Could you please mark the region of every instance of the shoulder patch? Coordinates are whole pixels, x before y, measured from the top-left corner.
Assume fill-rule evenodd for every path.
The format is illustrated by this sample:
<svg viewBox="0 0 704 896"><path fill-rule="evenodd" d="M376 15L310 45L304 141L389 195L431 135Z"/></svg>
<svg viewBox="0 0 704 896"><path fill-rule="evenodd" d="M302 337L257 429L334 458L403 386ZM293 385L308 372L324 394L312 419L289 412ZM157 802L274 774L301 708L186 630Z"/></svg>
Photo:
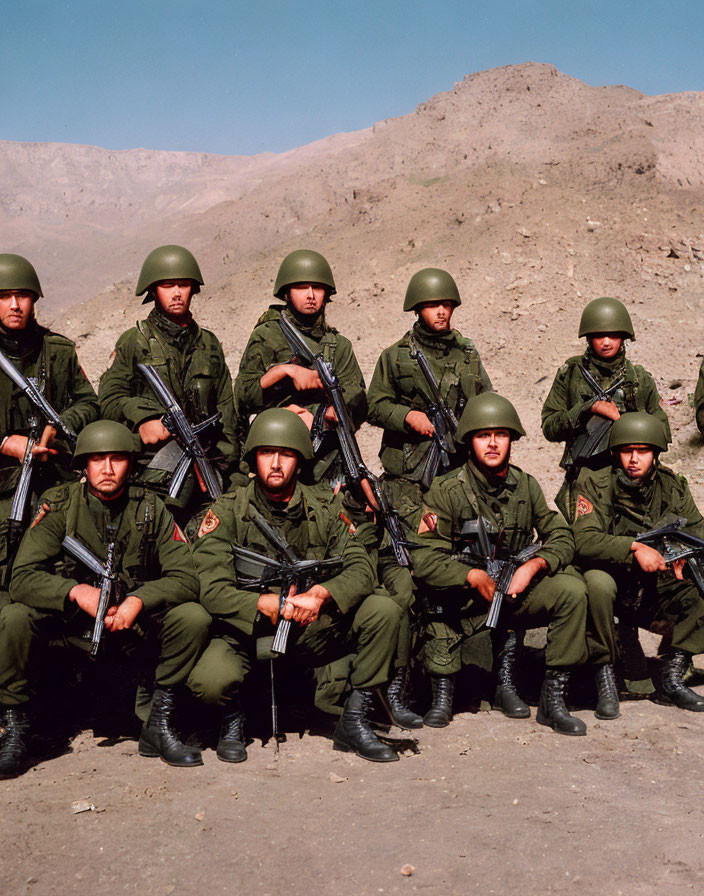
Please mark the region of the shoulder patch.
<svg viewBox="0 0 704 896"><path fill-rule="evenodd" d="M177 523L174 523L174 528L172 536L172 540L189 544L188 540L183 532Z"/></svg>
<svg viewBox="0 0 704 896"><path fill-rule="evenodd" d="M216 529L220 523L219 519L213 512L211 508L207 513L202 522L198 531L198 539L210 533Z"/></svg>
<svg viewBox="0 0 704 896"><path fill-rule="evenodd" d="M593 511L593 504L584 496L580 494L576 503L576 516L582 516L587 514Z"/></svg>
<svg viewBox="0 0 704 896"><path fill-rule="evenodd" d="M43 502L33 520L30 525L30 529L37 525L46 514L50 512L50 506L47 502Z"/></svg>
<svg viewBox="0 0 704 896"><path fill-rule="evenodd" d="M427 511L422 517L418 529L418 534L423 534L429 531L435 531L437 528L438 518L437 514L431 511Z"/></svg>

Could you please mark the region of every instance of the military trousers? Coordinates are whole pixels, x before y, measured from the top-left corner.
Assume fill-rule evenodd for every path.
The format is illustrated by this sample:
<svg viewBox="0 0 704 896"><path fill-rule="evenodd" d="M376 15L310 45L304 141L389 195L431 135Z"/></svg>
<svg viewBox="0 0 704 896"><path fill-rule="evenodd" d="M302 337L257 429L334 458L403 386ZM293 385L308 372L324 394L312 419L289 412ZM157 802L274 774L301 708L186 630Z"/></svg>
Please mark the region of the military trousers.
<svg viewBox="0 0 704 896"><path fill-rule="evenodd" d="M397 646L401 612L399 605L384 592L374 592L354 610L344 615L332 607L323 611L317 620L307 626L292 625L287 650L295 654L297 658L315 668L321 668L353 652L350 681L353 688L365 689L380 686L389 680ZM188 678L188 686L196 697L209 704L223 706L232 698L250 670L256 658L256 638L274 634L270 621L266 617L255 624L254 635L248 636L221 622L213 638Z"/></svg>
<svg viewBox="0 0 704 896"><path fill-rule="evenodd" d="M0 611L0 703L9 706L24 704L34 696L33 684L46 661L48 645L87 651L88 643L81 635L78 613L83 617L82 625L90 618L79 610L71 616L61 612L41 610L19 603L11 603ZM157 685L164 687L184 684L207 644L211 619L200 603L186 602L160 613L139 615L132 629L113 633L104 631L101 649L140 658L141 649L152 636L156 639L154 678Z"/></svg>
<svg viewBox="0 0 704 896"><path fill-rule="evenodd" d="M671 572L644 576L642 587L637 595L632 566L621 569L615 567L607 571L603 569L588 570L584 575L588 588L589 611L594 632L599 636L589 638L589 660L596 664L614 661L616 653L614 630L614 614L619 617L619 623L653 630L664 635L671 648L694 654L704 653L704 600L693 582L677 580Z"/></svg>
<svg viewBox="0 0 704 896"><path fill-rule="evenodd" d="M587 602L586 586L582 578L573 571L546 576L530 586L515 602L506 601L502 607L500 625L502 629L515 629L519 631L547 625L546 665L550 668L567 669L583 664L587 658L586 630ZM424 665L430 674L447 676L458 673L463 665L470 665L468 643L476 635L482 636L487 632L483 627L489 604L473 589L457 589L437 606L428 629L428 638L424 650Z"/></svg>

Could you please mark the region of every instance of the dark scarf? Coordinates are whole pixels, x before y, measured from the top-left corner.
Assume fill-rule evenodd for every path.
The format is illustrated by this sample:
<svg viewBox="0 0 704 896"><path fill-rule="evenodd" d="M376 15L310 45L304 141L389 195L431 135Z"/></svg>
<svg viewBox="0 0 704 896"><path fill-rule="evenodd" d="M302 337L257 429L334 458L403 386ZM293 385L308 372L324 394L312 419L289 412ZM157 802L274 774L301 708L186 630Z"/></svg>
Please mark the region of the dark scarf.
<svg viewBox="0 0 704 896"><path fill-rule="evenodd" d="M174 344L181 353L191 347L198 333L198 327L189 311L189 321L187 326L183 327L168 318L156 305L149 314L147 319L148 323L161 333L170 344Z"/></svg>
<svg viewBox="0 0 704 896"><path fill-rule="evenodd" d="M432 330L425 325L421 318L418 318L414 324L412 330L413 339L423 348L427 348L436 353L440 352L446 355L457 345L457 331L450 329L443 332L439 332Z"/></svg>
<svg viewBox="0 0 704 896"><path fill-rule="evenodd" d="M9 330L0 324L0 349L11 358L24 362L37 358L42 348L44 335L49 331L37 324L36 320L31 319L24 330Z"/></svg>

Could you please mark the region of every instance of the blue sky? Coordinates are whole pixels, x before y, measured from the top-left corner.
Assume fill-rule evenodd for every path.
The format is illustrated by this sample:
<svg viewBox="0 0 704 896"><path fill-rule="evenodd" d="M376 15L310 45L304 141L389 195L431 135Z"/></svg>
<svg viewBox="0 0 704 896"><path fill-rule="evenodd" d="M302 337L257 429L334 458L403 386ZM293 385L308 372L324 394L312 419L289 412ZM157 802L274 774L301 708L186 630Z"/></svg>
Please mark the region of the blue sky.
<svg viewBox="0 0 704 896"><path fill-rule="evenodd" d="M338 132L364 128L381 119L410 113L416 105L475 71L526 61L548 62L592 85L625 84L650 94L704 89L704 4L696 1L564 0L445 0L385 0L272 2L166 0L91 0L6 0L2 5L2 63L0 67L0 140L80 142L115 149L140 147L236 154L286 150Z"/></svg>

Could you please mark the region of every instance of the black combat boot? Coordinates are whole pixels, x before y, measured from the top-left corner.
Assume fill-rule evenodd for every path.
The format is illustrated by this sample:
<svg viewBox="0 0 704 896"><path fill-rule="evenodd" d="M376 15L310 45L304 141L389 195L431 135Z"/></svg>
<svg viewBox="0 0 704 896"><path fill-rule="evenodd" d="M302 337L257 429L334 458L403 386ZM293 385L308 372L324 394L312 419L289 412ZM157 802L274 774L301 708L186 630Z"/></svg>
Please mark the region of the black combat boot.
<svg viewBox="0 0 704 896"><path fill-rule="evenodd" d="M26 711L20 707L5 707L0 719L0 779L12 778L19 775L27 755L27 738L29 726Z"/></svg>
<svg viewBox="0 0 704 896"><path fill-rule="evenodd" d="M408 694L408 667L400 667L386 686L385 692L381 692L382 699L392 722L401 728L408 729L419 728L423 726L423 718L409 708L407 704Z"/></svg>
<svg viewBox="0 0 704 896"><path fill-rule="evenodd" d="M498 656L497 683L493 704L495 708L501 710L508 718L521 719L530 717L530 709L517 693L514 679L514 675L518 654L518 638L515 632L509 632Z"/></svg>
<svg viewBox="0 0 704 896"><path fill-rule="evenodd" d="M609 664L605 664L596 668L595 678L597 693L597 705L595 711L595 718L602 720L616 719L620 716L619 701L619 696L615 678L613 666Z"/></svg>
<svg viewBox="0 0 704 896"><path fill-rule="evenodd" d="M333 737L333 746L335 750L346 752L353 752L365 759L377 762L386 762L397 761L399 757L390 747L380 741L373 732L369 724L368 717L374 693L368 689L361 690L353 689L346 701L342 714L337 724Z"/></svg>
<svg viewBox="0 0 704 896"><path fill-rule="evenodd" d="M432 700L431 706L424 716L424 725L439 728L448 726L452 718L452 706L454 690L454 678L450 676L441 676L431 675Z"/></svg>
<svg viewBox="0 0 704 896"><path fill-rule="evenodd" d="M139 752L141 756L153 758L158 757L168 764L177 767L188 767L202 765L202 756L197 748L188 746L180 740L173 722L176 700L176 689L172 687L155 687L151 712L147 722L143 725L139 742Z"/></svg>
<svg viewBox="0 0 704 896"><path fill-rule="evenodd" d="M558 733L575 736L586 735L587 728L583 721L570 715L565 703L565 695L569 679L569 671L555 669L547 669L541 690L539 706L536 719L538 723L551 727Z"/></svg>
<svg viewBox="0 0 704 896"><path fill-rule="evenodd" d="M247 756L243 728L245 718L238 698L234 698L223 710L220 734L216 750L216 754L219 759L226 762L237 763L245 761Z"/></svg>
<svg viewBox="0 0 704 896"><path fill-rule="evenodd" d="M680 708L696 712L704 711L704 699L683 683L682 678L686 670L690 655L681 650L674 650L663 657L661 671L661 689L664 702L670 703Z"/></svg>

